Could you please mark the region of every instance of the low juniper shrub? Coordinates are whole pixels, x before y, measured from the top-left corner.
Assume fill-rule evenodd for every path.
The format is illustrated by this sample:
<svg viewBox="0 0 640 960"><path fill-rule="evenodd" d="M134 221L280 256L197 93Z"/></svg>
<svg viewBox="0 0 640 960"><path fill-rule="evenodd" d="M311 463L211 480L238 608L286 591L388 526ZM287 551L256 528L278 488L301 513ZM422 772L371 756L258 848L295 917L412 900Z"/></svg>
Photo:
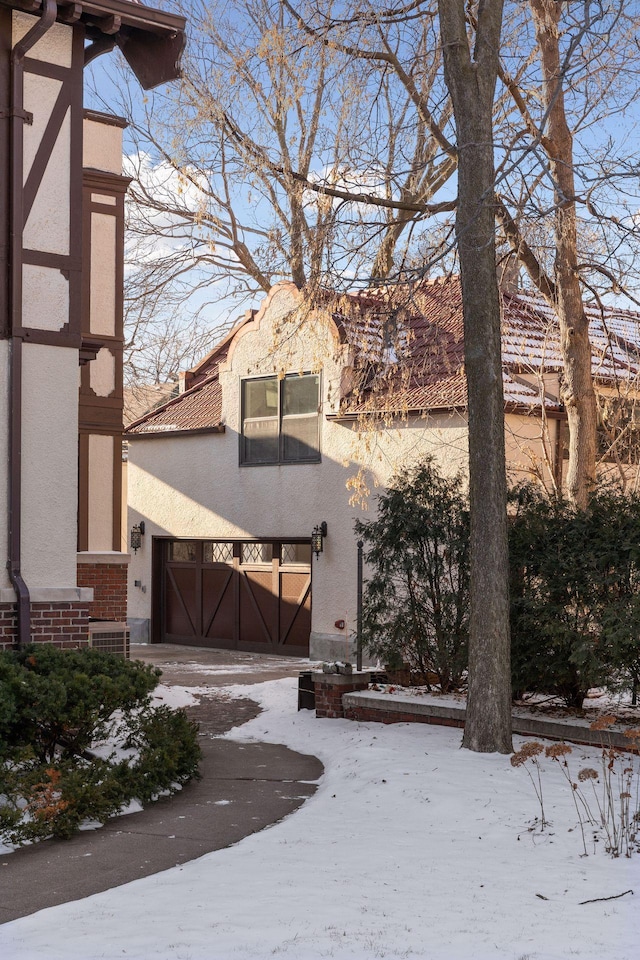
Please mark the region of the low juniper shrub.
<svg viewBox="0 0 640 960"><path fill-rule="evenodd" d="M0 838L15 843L52 836L63 838L72 835L85 820L104 822L132 800L148 801L161 793L171 792L198 775L200 751L197 741L197 726L180 710L151 706L151 695L161 671L137 661L126 661L111 654L90 650L66 651L39 643L18 651L0 652Z"/></svg>

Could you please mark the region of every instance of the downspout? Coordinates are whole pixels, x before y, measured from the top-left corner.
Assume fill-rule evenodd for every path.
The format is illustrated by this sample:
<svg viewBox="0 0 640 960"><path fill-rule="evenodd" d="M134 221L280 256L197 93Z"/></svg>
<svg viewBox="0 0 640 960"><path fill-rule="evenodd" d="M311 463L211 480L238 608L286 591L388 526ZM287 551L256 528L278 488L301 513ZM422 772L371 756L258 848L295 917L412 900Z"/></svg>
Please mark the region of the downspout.
<svg viewBox="0 0 640 960"><path fill-rule="evenodd" d="M23 328L22 262L24 218L23 124L32 122L32 118L24 111L24 59L28 52L46 33L57 19L57 0L45 0L41 18L13 48L11 54L11 106L10 135L11 139L10 208L10 277L9 282L11 342L9 381L10 412L9 435L9 558L7 564L9 575L17 598L17 647L23 646L31 642L30 605L30 593L21 571L22 422L22 362Z"/></svg>

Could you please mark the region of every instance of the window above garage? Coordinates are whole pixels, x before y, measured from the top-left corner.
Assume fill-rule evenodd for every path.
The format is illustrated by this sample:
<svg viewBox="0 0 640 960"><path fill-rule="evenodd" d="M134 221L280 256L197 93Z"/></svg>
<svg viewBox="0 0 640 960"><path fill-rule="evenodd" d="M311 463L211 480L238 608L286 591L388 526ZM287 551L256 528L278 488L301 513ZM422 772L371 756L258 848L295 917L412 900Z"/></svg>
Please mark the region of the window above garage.
<svg viewBox="0 0 640 960"><path fill-rule="evenodd" d="M243 380L241 385L242 425L240 448L240 463L246 465L305 463L320 461L319 434L320 374L289 374L281 379L275 376Z"/></svg>

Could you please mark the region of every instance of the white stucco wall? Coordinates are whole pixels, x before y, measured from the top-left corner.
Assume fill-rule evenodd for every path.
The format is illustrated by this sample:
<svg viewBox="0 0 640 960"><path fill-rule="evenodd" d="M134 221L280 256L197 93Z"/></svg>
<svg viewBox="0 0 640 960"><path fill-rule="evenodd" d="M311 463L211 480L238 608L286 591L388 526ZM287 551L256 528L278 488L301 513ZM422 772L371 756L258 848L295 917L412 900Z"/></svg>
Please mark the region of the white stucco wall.
<svg viewBox="0 0 640 960"><path fill-rule="evenodd" d="M113 540L113 489L114 467L114 438L107 435L89 435L89 475L88 498L89 506L88 529L88 550L92 552L103 552L112 550Z"/></svg>
<svg viewBox="0 0 640 960"><path fill-rule="evenodd" d="M72 54L72 31L68 26L55 22L46 33L30 50L28 55L32 59L55 63L64 67L70 67ZM15 11L12 14L12 40L14 45L37 23L39 18Z"/></svg>
<svg viewBox="0 0 640 960"><path fill-rule="evenodd" d="M122 129L114 125L89 118L85 118L83 124L83 162L85 167L118 174L122 174Z"/></svg>
<svg viewBox="0 0 640 960"><path fill-rule="evenodd" d="M44 345L25 341L22 348L21 569L33 602L89 599L91 592L78 590L76 574L78 436L78 349ZM71 119L68 107L56 140L47 158L45 171L26 223L23 238L24 247L55 254L70 253L69 204ZM23 321L26 326L56 334L69 320L68 280L58 268L26 265L23 271ZM62 80L38 75L26 69L24 84L24 107L33 114L33 122L23 126L24 146L24 178L26 182L62 85ZM56 23L29 52L27 57L65 68L72 66L73 27ZM1 342L0 347L0 458L8 464L8 376L10 342ZM14 44L39 22L39 18L16 12L12 14ZM15 597L3 563L0 575L0 600L12 602ZM0 556L8 557L8 537L6 518L0 531ZM0 477L0 497L6 506L8 476L5 469Z"/></svg>
<svg viewBox="0 0 640 960"><path fill-rule="evenodd" d="M24 231L24 245L28 248L64 255L69 254L70 226L69 193L70 177L70 110L68 109L55 143L48 159L46 168L39 190L27 219ZM29 171L60 89L62 85L61 81L26 73L24 84L24 108L34 114L33 125L24 125L24 155L25 171Z"/></svg>
<svg viewBox="0 0 640 960"><path fill-rule="evenodd" d="M30 589L45 587L74 587L76 583L77 512L78 352L74 349L25 343L23 350L22 526L21 546L23 575Z"/></svg>
<svg viewBox="0 0 640 960"><path fill-rule="evenodd" d="M325 651L332 642L334 655L346 655L346 635L356 628L356 537L353 530L354 520L369 515L358 506L351 506L346 482L365 466L371 511L375 508L376 485L383 485L400 465L433 453L449 472L456 472L466 461L467 428L464 419L454 414L431 419L428 431L422 419L359 437L353 425L326 420L324 415L337 410L343 366L349 357L335 339L332 327L323 322L314 328L305 325L305 336L285 334L286 346L275 349L275 341L283 339L272 324L287 324L283 317L292 304L290 287L272 299L270 310L260 323L254 322L243 329L222 372L224 435L131 440L129 456L129 527L143 518L147 528L142 549L131 559L128 614L133 618L150 617L151 581L151 541L153 536L213 538L309 537L315 525L326 519L329 527L323 555L312 563L312 656ZM239 467L240 379L261 372L298 372L322 367L321 463ZM338 619L346 620L346 631L337 631L334 624ZM136 579L148 588L145 593L133 586Z"/></svg>
<svg viewBox="0 0 640 960"><path fill-rule="evenodd" d="M98 335L115 336L116 330L116 217L107 214L93 213L91 217L91 271L90 316L91 332ZM115 135L116 142L119 142L119 129L112 127L106 128Z"/></svg>

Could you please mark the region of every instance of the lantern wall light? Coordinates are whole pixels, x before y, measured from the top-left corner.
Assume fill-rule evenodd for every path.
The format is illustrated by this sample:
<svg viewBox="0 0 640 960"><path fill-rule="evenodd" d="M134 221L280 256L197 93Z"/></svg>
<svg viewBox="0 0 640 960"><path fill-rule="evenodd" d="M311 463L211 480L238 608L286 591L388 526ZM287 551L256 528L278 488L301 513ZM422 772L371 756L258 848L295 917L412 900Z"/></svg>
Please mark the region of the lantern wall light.
<svg viewBox="0 0 640 960"><path fill-rule="evenodd" d="M323 551L323 543L324 539L327 535L327 522L324 521L314 527L311 538L311 548L317 559Z"/></svg>
<svg viewBox="0 0 640 960"><path fill-rule="evenodd" d="M137 554L137 550L141 548L142 542L142 538L145 533L145 521L141 521L137 524L132 526L130 533L130 546Z"/></svg>

